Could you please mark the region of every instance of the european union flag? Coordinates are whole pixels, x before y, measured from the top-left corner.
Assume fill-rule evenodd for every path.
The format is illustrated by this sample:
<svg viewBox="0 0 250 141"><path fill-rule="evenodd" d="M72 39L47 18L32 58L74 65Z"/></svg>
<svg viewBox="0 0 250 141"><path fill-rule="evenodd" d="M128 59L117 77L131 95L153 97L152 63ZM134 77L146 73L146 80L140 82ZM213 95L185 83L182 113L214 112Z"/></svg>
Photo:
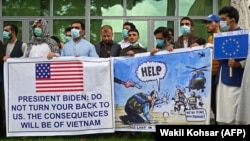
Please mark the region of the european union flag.
<svg viewBox="0 0 250 141"><path fill-rule="evenodd" d="M214 58L219 60L221 59L240 58L246 58L248 53L248 45L249 35L248 31L242 30L243 31L239 30L235 31L227 32L215 34L214 39Z"/></svg>

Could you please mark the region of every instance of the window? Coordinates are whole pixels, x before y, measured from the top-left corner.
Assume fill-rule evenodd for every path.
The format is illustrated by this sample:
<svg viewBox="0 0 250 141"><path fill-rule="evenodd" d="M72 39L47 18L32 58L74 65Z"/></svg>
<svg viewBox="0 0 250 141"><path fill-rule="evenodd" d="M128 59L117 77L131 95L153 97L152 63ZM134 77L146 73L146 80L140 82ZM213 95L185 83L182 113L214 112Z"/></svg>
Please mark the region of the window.
<svg viewBox="0 0 250 141"><path fill-rule="evenodd" d="M206 16L212 13L213 9L213 5L212 0L179 0L179 15L182 16Z"/></svg>
<svg viewBox="0 0 250 141"><path fill-rule="evenodd" d="M54 16L84 16L85 14L85 0L54 0L53 7L54 5L53 10L54 8L53 12Z"/></svg>
<svg viewBox="0 0 250 141"><path fill-rule="evenodd" d="M174 16L175 14L175 0L127 0L127 16Z"/></svg>
<svg viewBox="0 0 250 141"><path fill-rule="evenodd" d="M50 12L49 11L50 3L49 1L51 0L4 0L2 1L3 5L3 16L48 16Z"/></svg>
<svg viewBox="0 0 250 141"><path fill-rule="evenodd" d="M91 16L123 16L123 0L91 0Z"/></svg>
<svg viewBox="0 0 250 141"><path fill-rule="evenodd" d="M218 3L218 12L222 7L231 5L230 2L232 0L219 0Z"/></svg>

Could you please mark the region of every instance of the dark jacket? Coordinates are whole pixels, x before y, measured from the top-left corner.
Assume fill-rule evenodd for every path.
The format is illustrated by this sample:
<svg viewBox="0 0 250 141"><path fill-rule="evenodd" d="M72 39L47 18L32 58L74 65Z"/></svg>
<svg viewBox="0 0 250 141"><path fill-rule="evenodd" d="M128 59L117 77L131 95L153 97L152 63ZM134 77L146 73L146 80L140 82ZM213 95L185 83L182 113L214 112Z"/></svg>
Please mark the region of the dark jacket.
<svg viewBox="0 0 250 141"><path fill-rule="evenodd" d="M15 43L14 47L10 55L11 58L18 57L22 57L23 56L22 47L23 42L18 40L15 42ZM5 43L7 44L4 44L4 55L6 55L7 45L9 43Z"/></svg>
<svg viewBox="0 0 250 141"><path fill-rule="evenodd" d="M115 57L119 56L119 54L121 50L121 49L120 45L114 42L113 41L111 49L110 56ZM95 48L97 53L100 58L101 56L101 48L103 43L101 42L97 44L96 43Z"/></svg>
<svg viewBox="0 0 250 141"><path fill-rule="evenodd" d="M189 47L194 43L196 43L200 45L204 45L206 42L206 40L201 37L193 35L194 34L190 34L189 36L188 43L188 47ZM174 48L184 48L184 41L183 43L184 39L182 34L180 37L178 37L177 41L175 43Z"/></svg>
<svg viewBox="0 0 250 141"><path fill-rule="evenodd" d="M121 56L127 56L127 52L131 50L134 51L135 54L139 53L143 53L148 51L144 48L139 46L139 44L135 45L137 46L131 46L131 45L121 50L120 55Z"/></svg>

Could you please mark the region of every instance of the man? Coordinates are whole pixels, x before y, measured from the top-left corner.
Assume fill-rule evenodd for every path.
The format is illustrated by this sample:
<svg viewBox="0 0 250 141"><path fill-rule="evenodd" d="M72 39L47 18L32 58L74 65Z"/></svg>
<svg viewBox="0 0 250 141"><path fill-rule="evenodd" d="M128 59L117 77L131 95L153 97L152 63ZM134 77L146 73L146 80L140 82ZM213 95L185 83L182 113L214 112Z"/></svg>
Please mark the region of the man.
<svg viewBox="0 0 250 141"><path fill-rule="evenodd" d="M85 26L82 21L80 21L76 20L78 21L73 21L71 25L71 33L73 40L70 41L64 45L61 52L61 56L73 56L77 57L81 56L94 57L98 57L98 56L95 49L94 45L92 44L88 41L84 39L83 38L83 37L85 33Z"/></svg>
<svg viewBox="0 0 250 141"><path fill-rule="evenodd" d="M203 20L203 21L206 25L207 32L211 34L208 39L208 43L213 44L214 42L214 36L213 38L214 33L219 33L220 31L220 17L218 15L214 14L210 14L210 15ZM215 80L217 72L219 65L219 61L213 59L212 64L212 75L211 92L211 107L214 114L215 120L216 122L216 87Z"/></svg>
<svg viewBox="0 0 250 141"><path fill-rule="evenodd" d="M120 117L121 121L125 124L136 123L151 123L152 120L150 115L149 112L151 108L155 105L157 100L158 94L154 89L150 94L151 95L146 95L143 93L138 93L132 96L128 99L126 104L125 107L125 111L127 115L121 116ZM143 114L143 117L140 116L140 114ZM143 119L145 118L146 120Z"/></svg>
<svg viewBox="0 0 250 141"><path fill-rule="evenodd" d="M36 20L35 20L32 26L32 37L28 44L26 49L23 57L48 57L46 58L51 59L54 57L59 56L59 48L56 41L50 37L48 29L48 24L46 20L42 19L38 19Z"/></svg>
<svg viewBox="0 0 250 141"><path fill-rule="evenodd" d="M125 22L123 25L122 38L124 39L117 44L120 44L121 48L123 49L129 46L130 46L128 35L128 31L131 29L136 29L136 27L133 23L129 22ZM143 47L141 44L139 45Z"/></svg>
<svg viewBox="0 0 250 141"><path fill-rule="evenodd" d="M70 41L72 40L71 31L71 27L67 27L66 29L65 27L65 43L64 41L65 44Z"/></svg>
<svg viewBox="0 0 250 141"><path fill-rule="evenodd" d="M120 56L133 56L137 53L140 53L147 52L147 50L141 46L141 44L137 41L140 39L139 32L137 29L130 29L128 32L128 36L130 45L127 47L122 49L120 53Z"/></svg>
<svg viewBox="0 0 250 141"><path fill-rule="evenodd" d="M154 35L156 40L156 47L151 49L150 54L153 55L157 52L161 50L163 50L172 51L174 47L173 43L171 41L171 35L168 33L171 31L167 31L169 30L165 27L159 27L154 31Z"/></svg>
<svg viewBox="0 0 250 141"><path fill-rule="evenodd" d="M218 124L235 124L236 114L239 98L241 85L244 69L245 64L245 60L244 58L242 59L228 59L220 60L219 63L220 64L216 79L217 84L217 88L216 93L217 94L216 99L217 102L216 117ZM220 23L220 27L222 31L230 31L241 30L241 29L238 25L239 17L239 13L237 9L231 6L226 6L219 10L220 19L221 19ZM232 70L232 76L229 75L230 69Z"/></svg>
<svg viewBox="0 0 250 141"><path fill-rule="evenodd" d="M192 47L196 46L203 45L206 43L206 40L201 37L197 36L196 36L192 33L194 29L194 24L192 19L188 17L183 17L180 22L180 30L182 34L183 35L179 36L176 42L174 47L177 48L183 48Z"/></svg>
<svg viewBox="0 0 250 141"><path fill-rule="evenodd" d="M17 26L13 24L9 24L4 27L3 36L4 39L8 41L8 42L4 44L4 54L3 61L6 61L8 58L13 57L22 57L24 52L27 47L27 44L17 39L18 30Z"/></svg>
<svg viewBox="0 0 250 141"><path fill-rule="evenodd" d="M109 25L104 25L101 29L101 37L102 41L99 43L95 45L95 47L96 51L99 56L100 57L102 58L115 57L119 56L119 54L121 50L121 49L120 45L114 42L113 39L113 31L111 26Z"/></svg>

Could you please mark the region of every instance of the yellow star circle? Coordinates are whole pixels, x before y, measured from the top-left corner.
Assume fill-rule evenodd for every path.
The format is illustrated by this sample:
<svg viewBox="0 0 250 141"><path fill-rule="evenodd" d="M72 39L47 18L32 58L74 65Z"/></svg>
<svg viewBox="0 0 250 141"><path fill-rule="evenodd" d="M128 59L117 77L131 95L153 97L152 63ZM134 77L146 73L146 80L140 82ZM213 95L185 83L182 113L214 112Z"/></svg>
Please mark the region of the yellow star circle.
<svg viewBox="0 0 250 141"><path fill-rule="evenodd" d="M226 39L222 44L222 51L225 55L230 56L237 54L238 51L239 53L240 46L238 41L234 38L228 38L230 39ZM232 52L228 52L227 49L228 48L230 47L234 49L233 50Z"/></svg>

